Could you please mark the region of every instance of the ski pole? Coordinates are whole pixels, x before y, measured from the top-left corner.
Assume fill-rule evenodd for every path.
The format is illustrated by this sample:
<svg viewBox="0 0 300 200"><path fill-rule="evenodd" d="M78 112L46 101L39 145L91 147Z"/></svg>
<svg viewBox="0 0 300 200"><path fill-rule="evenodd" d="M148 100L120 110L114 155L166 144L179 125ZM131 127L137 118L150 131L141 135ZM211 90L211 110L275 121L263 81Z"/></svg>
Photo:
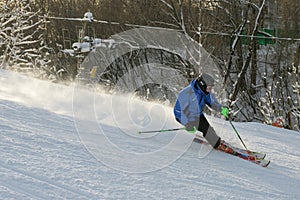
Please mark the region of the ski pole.
<svg viewBox="0 0 300 200"><path fill-rule="evenodd" d="M235 127L231 121L230 119L229 122L234 130L236 134L242 143L246 150L248 150L245 144L239 134Z"/></svg>
<svg viewBox="0 0 300 200"><path fill-rule="evenodd" d="M137 133L141 134L144 133L148 133L163 132L174 131L181 130L185 130L185 127L181 128L167 129L158 130L148 131L140 131Z"/></svg>

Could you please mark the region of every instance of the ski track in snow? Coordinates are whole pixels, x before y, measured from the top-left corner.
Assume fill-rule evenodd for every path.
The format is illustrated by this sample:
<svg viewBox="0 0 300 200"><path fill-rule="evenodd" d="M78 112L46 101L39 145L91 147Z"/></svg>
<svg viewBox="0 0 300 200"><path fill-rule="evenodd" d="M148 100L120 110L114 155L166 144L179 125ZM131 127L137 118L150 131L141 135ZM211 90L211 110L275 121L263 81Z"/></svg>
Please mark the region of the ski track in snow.
<svg viewBox="0 0 300 200"><path fill-rule="evenodd" d="M72 88L29 78L10 72L0 71L0 181L0 199L240 199L300 199L300 154L299 150L300 137L299 133L255 123L234 123L246 144L250 149L266 152L271 162L269 168L264 168L238 158L220 152L212 151L209 147L193 143L185 153L173 163L159 170L147 173L136 174L118 171L97 160L79 138L72 113ZM143 139L144 146L139 146L134 139L123 133L114 125L104 104L101 108L103 113L99 112L98 116L103 124L102 128L110 134L110 139L122 148L132 151L146 152L155 149L172 138L172 133L164 133L156 137ZM220 136L229 142L237 146L241 146L229 123L219 119L209 118L219 132ZM83 124L87 124L86 131L80 134L88 135L94 131L89 118L75 119ZM138 131L129 126L125 129L134 132ZM168 120L172 120L174 116L168 116ZM157 127L149 127L149 129L157 129ZM179 126L174 121L173 126ZM144 105L137 105L142 109ZM179 151L179 147L173 150ZM106 95L100 97L106 98Z"/></svg>

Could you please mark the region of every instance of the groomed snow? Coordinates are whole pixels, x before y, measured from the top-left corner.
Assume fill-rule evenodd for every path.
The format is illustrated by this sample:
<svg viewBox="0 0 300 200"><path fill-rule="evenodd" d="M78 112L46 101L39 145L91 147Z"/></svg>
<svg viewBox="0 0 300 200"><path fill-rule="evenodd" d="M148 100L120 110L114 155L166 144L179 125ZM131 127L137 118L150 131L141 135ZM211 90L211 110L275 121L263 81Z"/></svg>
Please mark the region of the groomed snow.
<svg viewBox="0 0 300 200"><path fill-rule="evenodd" d="M234 123L241 136L249 149L266 152L271 163L267 169L243 160L220 152L212 151L209 147L191 142L194 135L183 132L168 132L156 134L140 135L136 131L181 127L173 120L172 109L155 103L147 103L136 99L130 96L118 96L84 91L75 86L64 86L30 78L14 73L0 70L0 199L239 199L300 199L300 153L299 149L300 139L300 133L257 123ZM242 147L228 122L207 116L222 138L234 145Z"/></svg>

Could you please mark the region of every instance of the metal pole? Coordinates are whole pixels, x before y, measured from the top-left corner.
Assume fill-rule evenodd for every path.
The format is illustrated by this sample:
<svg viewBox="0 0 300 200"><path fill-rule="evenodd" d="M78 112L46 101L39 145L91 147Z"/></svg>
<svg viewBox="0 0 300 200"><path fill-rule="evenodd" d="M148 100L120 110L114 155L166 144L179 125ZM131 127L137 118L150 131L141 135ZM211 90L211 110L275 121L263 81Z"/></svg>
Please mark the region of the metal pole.
<svg viewBox="0 0 300 200"><path fill-rule="evenodd" d="M156 130L150 131L140 131L137 133L141 134L144 133L148 133L163 132L173 131L182 130L186 130L184 126L183 128L179 128L169 129Z"/></svg>
<svg viewBox="0 0 300 200"><path fill-rule="evenodd" d="M239 134L234 126L231 121L230 119L229 122L234 130L236 134L242 143L246 150L248 150L245 144L241 138Z"/></svg>

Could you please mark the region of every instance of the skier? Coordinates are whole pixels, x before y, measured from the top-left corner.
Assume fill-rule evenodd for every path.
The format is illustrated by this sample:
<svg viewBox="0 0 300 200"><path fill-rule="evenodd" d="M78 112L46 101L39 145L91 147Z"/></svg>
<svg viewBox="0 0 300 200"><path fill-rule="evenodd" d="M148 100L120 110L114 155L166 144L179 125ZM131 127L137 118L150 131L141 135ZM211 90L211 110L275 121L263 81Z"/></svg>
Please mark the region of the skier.
<svg viewBox="0 0 300 200"><path fill-rule="evenodd" d="M211 75L204 73L202 75L192 81L190 85L185 88L179 93L174 109L174 114L177 121L185 126L187 131L195 131L197 130L203 133L203 136L213 148L225 148L223 142L219 136L218 136L205 117L203 111L206 105L219 112L227 119L229 116L229 109L219 103L212 92L212 89L215 83L215 82Z"/></svg>

